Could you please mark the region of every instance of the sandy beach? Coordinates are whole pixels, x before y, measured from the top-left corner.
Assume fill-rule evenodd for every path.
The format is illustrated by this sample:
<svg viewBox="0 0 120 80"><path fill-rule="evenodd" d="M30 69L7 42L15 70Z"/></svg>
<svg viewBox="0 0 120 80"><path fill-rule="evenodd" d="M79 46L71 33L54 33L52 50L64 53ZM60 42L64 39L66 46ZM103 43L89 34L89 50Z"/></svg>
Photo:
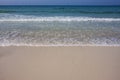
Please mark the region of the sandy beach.
<svg viewBox="0 0 120 80"><path fill-rule="evenodd" d="M82 46L84 47L0 47L0 80L120 80L120 47L88 47Z"/></svg>

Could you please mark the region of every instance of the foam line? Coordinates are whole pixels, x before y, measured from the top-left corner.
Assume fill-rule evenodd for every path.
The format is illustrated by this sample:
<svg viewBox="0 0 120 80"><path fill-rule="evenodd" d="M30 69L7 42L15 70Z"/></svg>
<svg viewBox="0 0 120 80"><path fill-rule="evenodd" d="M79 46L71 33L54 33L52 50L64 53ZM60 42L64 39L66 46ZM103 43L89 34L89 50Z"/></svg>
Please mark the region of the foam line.
<svg viewBox="0 0 120 80"><path fill-rule="evenodd" d="M65 47L78 46L78 47L81 46L110 46L111 47L112 46L117 47L118 46L119 48L120 45L114 44L80 44L82 45L76 44L68 44L70 45L66 44L56 44L58 45L53 44L43 45L42 44L40 45L26 44L6 44L8 45L4 44L2 45L0 45L2 47L16 46L20 47L20 46L33 47L43 47L41 46L46 47L52 46L55 47L64 46Z"/></svg>
<svg viewBox="0 0 120 80"><path fill-rule="evenodd" d="M104 21L108 22L115 21L120 21L120 18L98 18L84 17L66 17L63 16L59 17L37 17L39 18L32 17L28 18L30 17L19 17L11 18L13 17L9 18L4 18L0 19L0 21L19 21L17 22L22 21L27 21L25 22L30 21L41 21L39 22L45 21L54 22L52 21L65 22L78 21L78 22L83 21Z"/></svg>

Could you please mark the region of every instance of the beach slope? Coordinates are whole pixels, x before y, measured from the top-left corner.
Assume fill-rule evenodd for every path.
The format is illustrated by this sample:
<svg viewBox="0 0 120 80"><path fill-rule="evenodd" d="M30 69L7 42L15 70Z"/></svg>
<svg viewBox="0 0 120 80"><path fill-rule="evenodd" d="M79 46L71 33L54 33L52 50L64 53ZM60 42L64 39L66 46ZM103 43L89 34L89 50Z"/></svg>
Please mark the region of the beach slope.
<svg viewBox="0 0 120 80"><path fill-rule="evenodd" d="M0 80L120 80L120 47L91 47L84 46L82 47L0 47Z"/></svg>

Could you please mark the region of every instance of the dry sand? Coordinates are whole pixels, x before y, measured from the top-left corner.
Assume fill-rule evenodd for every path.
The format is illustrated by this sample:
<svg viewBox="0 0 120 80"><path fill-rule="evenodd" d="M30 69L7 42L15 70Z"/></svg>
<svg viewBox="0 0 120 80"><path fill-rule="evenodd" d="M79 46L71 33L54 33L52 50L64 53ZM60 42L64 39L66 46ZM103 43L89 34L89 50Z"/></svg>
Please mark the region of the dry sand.
<svg viewBox="0 0 120 80"><path fill-rule="evenodd" d="M83 46L85 47L0 47L0 80L120 80L120 47L87 47Z"/></svg>

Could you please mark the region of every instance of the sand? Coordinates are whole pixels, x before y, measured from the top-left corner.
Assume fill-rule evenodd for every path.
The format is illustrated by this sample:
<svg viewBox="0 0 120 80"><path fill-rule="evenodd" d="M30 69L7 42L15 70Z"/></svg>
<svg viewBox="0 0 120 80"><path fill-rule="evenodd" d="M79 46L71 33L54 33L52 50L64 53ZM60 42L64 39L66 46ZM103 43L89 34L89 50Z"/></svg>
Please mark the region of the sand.
<svg viewBox="0 0 120 80"><path fill-rule="evenodd" d="M120 47L91 47L84 46L82 47L0 47L0 80L120 80Z"/></svg>

